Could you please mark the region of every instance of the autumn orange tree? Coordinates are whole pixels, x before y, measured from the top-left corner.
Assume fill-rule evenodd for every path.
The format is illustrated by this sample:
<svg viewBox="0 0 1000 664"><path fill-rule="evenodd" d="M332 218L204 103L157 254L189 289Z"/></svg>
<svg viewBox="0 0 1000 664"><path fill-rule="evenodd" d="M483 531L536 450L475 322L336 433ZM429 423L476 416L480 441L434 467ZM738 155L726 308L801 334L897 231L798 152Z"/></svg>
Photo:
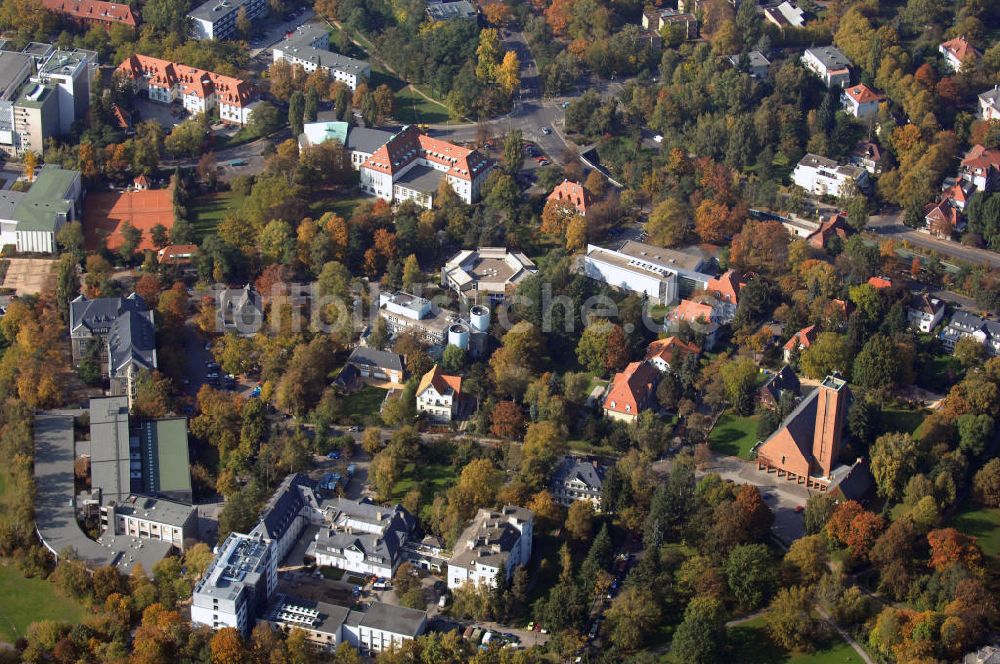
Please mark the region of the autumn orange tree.
<svg viewBox="0 0 1000 664"><path fill-rule="evenodd" d="M483 7L483 13L489 23L495 26L504 26L511 20L512 13L508 5L503 2L487 2Z"/></svg>
<svg viewBox="0 0 1000 664"><path fill-rule="evenodd" d="M736 268L758 272L777 273L787 267L789 238L788 233L782 225L776 221L752 222L745 223L742 230L733 237L730 247L730 264Z"/></svg>
<svg viewBox="0 0 1000 664"><path fill-rule="evenodd" d="M522 409L513 401L500 401L494 407L491 413L491 423L490 430L491 434L499 438L510 439L519 438L522 432L524 419Z"/></svg>

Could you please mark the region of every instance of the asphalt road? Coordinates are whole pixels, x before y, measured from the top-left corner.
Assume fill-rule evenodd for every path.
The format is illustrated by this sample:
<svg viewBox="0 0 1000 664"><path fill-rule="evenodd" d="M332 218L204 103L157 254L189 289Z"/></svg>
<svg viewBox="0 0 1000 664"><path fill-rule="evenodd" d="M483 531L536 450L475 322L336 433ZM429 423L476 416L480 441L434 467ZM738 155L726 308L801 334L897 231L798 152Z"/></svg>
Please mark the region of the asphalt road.
<svg viewBox="0 0 1000 664"><path fill-rule="evenodd" d="M916 247L933 250L962 261L974 264L986 264L992 267L1000 267L1000 255L989 250L966 246L952 241L939 239L928 234L913 229L902 224L902 211L894 211L884 215L875 215L870 218L867 228L878 235L907 241Z"/></svg>

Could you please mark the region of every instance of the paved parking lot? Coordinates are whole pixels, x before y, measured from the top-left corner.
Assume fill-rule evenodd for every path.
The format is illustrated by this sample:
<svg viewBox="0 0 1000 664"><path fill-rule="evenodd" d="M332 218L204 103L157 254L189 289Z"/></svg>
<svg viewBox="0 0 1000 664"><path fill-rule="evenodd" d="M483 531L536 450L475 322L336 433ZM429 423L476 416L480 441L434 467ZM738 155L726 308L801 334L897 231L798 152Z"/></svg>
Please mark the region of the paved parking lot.
<svg viewBox="0 0 1000 664"><path fill-rule="evenodd" d="M39 294L51 283L54 260L43 259L10 258L8 268L1 287L14 290L18 296Z"/></svg>

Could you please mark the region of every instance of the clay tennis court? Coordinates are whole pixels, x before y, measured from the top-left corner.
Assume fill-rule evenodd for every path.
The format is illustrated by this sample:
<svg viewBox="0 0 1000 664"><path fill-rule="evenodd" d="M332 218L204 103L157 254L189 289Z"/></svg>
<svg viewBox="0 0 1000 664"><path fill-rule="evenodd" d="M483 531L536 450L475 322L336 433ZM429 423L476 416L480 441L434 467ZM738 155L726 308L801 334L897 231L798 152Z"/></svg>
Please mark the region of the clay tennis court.
<svg viewBox="0 0 1000 664"><path fill-rule="evenodd" d="M52 268L56 261L48 259L38 259L8 258L9 265L1 287L8 289L13 289L18 296L39 294L49 285L52 278Z"/></svg>
<svg viewBox="0 0 1000 664"><path fill-rule="evenodd" d="M159 223L169 230L173 227L174 219L171 189L150 190L88 194L84 203L83 228L88 251L96 251L105 246L110 250L115 251L121 244L120 226L127 221L136 228L142 231L142 239L138 251L155 250L151 237L151 229Z"/></svg>

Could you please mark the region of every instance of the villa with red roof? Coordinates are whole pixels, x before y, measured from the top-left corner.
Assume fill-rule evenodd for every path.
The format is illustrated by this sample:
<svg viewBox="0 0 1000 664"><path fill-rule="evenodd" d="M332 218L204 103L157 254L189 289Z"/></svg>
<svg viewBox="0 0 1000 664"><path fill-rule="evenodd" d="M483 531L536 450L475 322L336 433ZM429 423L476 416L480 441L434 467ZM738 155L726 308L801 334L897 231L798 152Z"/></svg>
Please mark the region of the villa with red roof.
<svg viewBox="0 0 1000 664"><path fill-rule="evenodd" d="M109 2L101 0L42 0L42 4L47 10L64 16L69 20L81 26L88 26L97 25L109 30L113 25L125 25L132 28L136 28L137 22L136 17L129 5L124 3Z"/></svg>
<svg viewBox="0 0 1000 664"><path fill-rule="evenodd" d="M495 164L483 154L422 134L413 126L407 126L368 157L360 167L360 184L363 191L389 202L412 200L422 207L429 208L442 181L446 181L460 198L469 204L479 201L481 185Z"/></svg>
<svg viewBox="0 0 1000 664"><path fill-rule="evenodd" d="M976 144L968 151L961 162L959 174L960 178L968 182L977 190L986 192L997 190L1000 186L1000 150L986 148L980 144Z"/></svg>
<svg viewBox="0 0 1000 664"><path fill-rule="evenodd" d="M150 100L166 104L180 100L184 108L192 114L207 113L217 107L222 122L244 126L249 122L257 95L256 88L247 81L157 58L136 54L122 62L117 69L117 73L132 81L138 91L146 91Z"/></svg>
<svg viewBox="0 0 1000 664"><path fill-rule="evenodd" d="M841 96L841 100L842 106L845 112L855 117L863 120L873 116L878 112L878 108L882 98L867 86L861 83L845 88Z"/></svg>
<svg viewBox="0 0 1000 664"><path fill-rule="evenodd" d="M579 183L568 180L564 180L563 182L556 186L547 198L547 203L560 204L576 211L574 212L581 216L585 216L588 207L592 202L589 192Z"/></svg>
<svg viewBox="0 0 1000 664"><path fill-rule="evenodd" d="M645 360L662 373L675 368L687 356L697 357L702 350L695 344L685 342L675 335L666 338L654 340L647 347Z"/></svg>
<svg viewBox="0 0 1000 664"><path fill-rule="evenodd" d="M445 374L439 365L436 365L421 378L416 393L416 408L418 412L426 414L430 419L441 422L451 422L456 416L460 407L462 377Z"/></svg>
<svg viewBox="0 0 1000 664"><path fill-rule="evenodd" d="M648 408L652 400L659 375L656 369L650 364L646 362L632 362L621 372L615 374L603 405L604 414L607 418L633 423L642 411Z"/></svg>
<svg viewBox="0 0 1000 664"><path fill-rule="evenodd" d="M968 42L964 37L957 37L939 45L939 51L944 57L946 65L951 71L960 72L966 62L977 59L980 55L978 51L972 46Z"/></svg>
<svg viewBox="0 0 1000 664"><path fill-rule="evenodd" d="M886 276L873 276L868 279L866 283L872 286L876 289L879 290L892 287L892 281L890 277Z"/></svg>
<svg viewBox="0 0 1000 664"><path fill-rule="evenodd" d="M783 355L785 363L789 363L792 354L797 348L800 352L809 348L815 342L818 332L816 325L811 325L802 329L793 335L783 346Z"/></svg>
<svg viewBox="0 0 1000 664"><path fill-rule="evenodd" d="M697 301L683 298L674 310L668 313L664 323L668 330L676 330L683 323L687 324L695 332L704 336L704 348L711 351L717 340L717 334L721 324L732 321L725 317L725 311L711 298L706 298L710 301Z"/></svg>
<svg viewBox="0 0 1000 664"><path fill-rule="evenodd" d="M742 285L734 270L730 269L718 277L710 279L706 285L706 291L716 300L717 304L722 310L722 317L728 322L735 317L740 289Z"/></svg>

